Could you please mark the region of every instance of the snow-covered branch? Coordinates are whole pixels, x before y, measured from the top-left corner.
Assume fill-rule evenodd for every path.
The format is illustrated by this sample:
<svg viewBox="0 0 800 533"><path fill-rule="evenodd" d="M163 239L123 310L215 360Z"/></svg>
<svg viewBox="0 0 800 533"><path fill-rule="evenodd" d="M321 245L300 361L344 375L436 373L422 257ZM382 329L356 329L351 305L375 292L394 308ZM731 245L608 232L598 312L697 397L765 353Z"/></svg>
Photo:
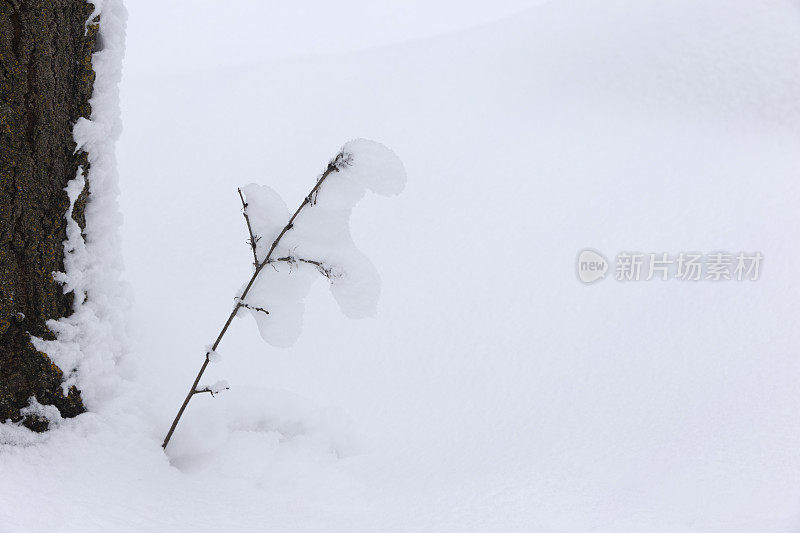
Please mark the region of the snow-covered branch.
<svg viewBox="0 0 800 533"><path fill-rule="evenodd" d="M405 186L405 173L402 163L388 148L376 142L359 139L347 143L328 164L313 187L290 217L282 199L271 188L252 184L238 190L249 235L249 245L253 254L254 271L236 299L236 303L212 345L207 348L205 359L161 446L167 446L186 407L194 395L202 392L217 393L208 388L198 388L199 381L234 319L242 308L249 310L256 320L262 337L272 345L289 346L299 337L303 311L303 301L313 281L306 269L292 268L299 263L310 265L330 281L331 291L345 315L355 318L368 316L374 312L379 292L379 278L372 264L355 246L350 235L349 221L351 210L368 189L378 194L397 195Z"/></svg>

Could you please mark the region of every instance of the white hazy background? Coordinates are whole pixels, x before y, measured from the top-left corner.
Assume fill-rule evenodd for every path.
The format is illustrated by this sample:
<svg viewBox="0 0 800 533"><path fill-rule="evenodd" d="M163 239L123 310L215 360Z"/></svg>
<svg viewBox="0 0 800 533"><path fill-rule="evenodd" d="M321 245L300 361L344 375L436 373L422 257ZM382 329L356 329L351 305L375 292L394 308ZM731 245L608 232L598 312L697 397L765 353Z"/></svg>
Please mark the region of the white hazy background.
<svg viewBox="0 0 800 533"><path fill-rule="evenodd" d="M472 0L457 2L450 0L419 0L370 2L363 0L343 0L335 3L318 1L271 2L252 0L229 0L223 4L214 0L183 0L164 2L153 0L129 0L128 52L125 67L127 76L169 73L259 63L293 57L350 52L427 38L476 26L514 14L546 0L498 0L491 2Z"/></svg>
<svg viewBox="0 0 800 533"><path fill-rule="evenodd" d="M87 484L102 483L104 495L80 488L88 512L60 509L68 524L121 529L329 531L796 531L800 526L800 376L797 269L800 220L800 9L790 0L471 2L165 2L130 0L127 55L122 92L124 132L119 147L126 272L135 298L131 329L147 415L144 436L107 437L103 447L73 454L88 464L108 464ZM304 332L295 347L277 350L263 343L251 318L238 319L220 346L223 361L212 367L207 380L228 379L233 389L217 398L194 398L163 461L157 445L227 314L251 262L236 187L253 181L270 185L296 206L338 147L355 136L376 139L394 149L406 165L409 186L399 198L366 197L353 213L353 238L382 274L383 292L377 317L357 322L342 318L321 280L308 298ZM761 251L765 257L762 279L756 283L601 282L588 288L576 281L574 260L584 246L606 252Z"/></svg>

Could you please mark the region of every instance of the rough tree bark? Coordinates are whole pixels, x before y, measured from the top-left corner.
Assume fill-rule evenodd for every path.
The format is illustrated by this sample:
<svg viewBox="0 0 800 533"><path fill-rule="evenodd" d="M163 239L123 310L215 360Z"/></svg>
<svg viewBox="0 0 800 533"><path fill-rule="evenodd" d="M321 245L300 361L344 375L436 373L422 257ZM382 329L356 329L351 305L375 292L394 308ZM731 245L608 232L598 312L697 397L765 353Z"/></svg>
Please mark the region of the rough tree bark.
<svg viewBox="0 0 800 533"><path fill-rule="evenodd" d="M62 391L63 372L43 353L36 350L30 340L31 335L48 339L54 338L46 325L47 320L68 316L72 309L72 294L65 294L51 273L63 270L63 242L66 238L65 214L70 204L64 187L81 169L88 169L87 153L77 152L71 129L80 117L90 117L91 110L89 103L94 81L91 58L96 46L98 20L88 21L94 7L85 0L0 0L0 421L18 422L35 431L47 430L48 420L34 415L23 416L20 412L34 396L41 404L55 406L64 417L74 417L85 410L78 390L72 386L66 394ZM84 208L88 199L88 187L76 202L73 217L85 230Z"/></svg>

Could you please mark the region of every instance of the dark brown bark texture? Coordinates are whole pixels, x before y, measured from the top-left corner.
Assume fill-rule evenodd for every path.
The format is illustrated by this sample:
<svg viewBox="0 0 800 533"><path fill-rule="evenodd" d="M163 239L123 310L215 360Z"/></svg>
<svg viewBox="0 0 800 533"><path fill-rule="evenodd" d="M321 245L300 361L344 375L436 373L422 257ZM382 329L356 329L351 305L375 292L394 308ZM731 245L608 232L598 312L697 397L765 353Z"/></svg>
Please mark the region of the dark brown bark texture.
<svg viewBox="0 0 800 533"><path fill-rule="evenodd" d="M47 320L69 316L72 310L73 293L64 294L62 286L53 279L52 272L64 270L65 214L70 204L64 189L82 167L84 174L88 171L87 154L77 150L72 134L73 125L81 117L90 117L89 101L95 79L90 58L96 47L98 20L87 23L94 7L85 0L0 0L0 421L18 422L35 431L45 431L49 424L45 418L31 414L24 416L20 412L33 396L42 404L55 406L64 417L74 417L85 410L79 391L73 386L65 394L62 390L63 372L45 354L36 350L30 341L31 335L47 339L55 338L46 325ZM87 187L76 202L73 218L85 229L84 210L88 195Z"/></svg>

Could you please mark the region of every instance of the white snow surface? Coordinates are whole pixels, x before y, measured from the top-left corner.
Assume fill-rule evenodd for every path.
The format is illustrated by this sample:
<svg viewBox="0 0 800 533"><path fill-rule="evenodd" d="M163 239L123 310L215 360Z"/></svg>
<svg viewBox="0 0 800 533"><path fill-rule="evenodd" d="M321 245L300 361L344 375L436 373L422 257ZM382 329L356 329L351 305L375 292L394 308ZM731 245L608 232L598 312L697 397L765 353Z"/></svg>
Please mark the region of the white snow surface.
<svg viewBox="0 0 800 533"><path fill-rule="evenodd" d="M78 364L101 370L83 385L91 412L62 422L45 436L0 435L0 531L258 531L793 532L800 529L800 383L797 266L800 223L800 10L793 0L623 1L555 0L480 28L385 48L198 72L124 79L122 89L125 131L118 145L126 274L136 296L131 316L130 354L115 365L88 349ZM202 348L217 333L253 267L236 187L249 181L267 184L294 208L337 146L356 135L379 139L401 156L410 179L398 198L371 197L351 213L352 239L382 275L381 305L372 319L347 321L319 282L305 296L304 332L290 348L265 346L251 320L235 320L220 347L226 358L208 369L202 382L231 381L224 395L195 395L165 454L160 443L203 358ZM610 278L587 287L575 278L575 256L587 246L602 252L759 251L765 256L761 280L747 283L617 282ZM117 319L118 300L97 288L117 272L113 159L108 144L93 169L109 177L91 183L111 201L91 203L98 229L86 251L104 257L104 268L86 270L87 309L99 320ZM97 346L121 337L101 327L72 330L80 346ZM120 35L109 26L97 62L119 58ZM105 1L110 26L121 24L117 2ZM106 115L91 121L118 131L111 104ZM178 36L189 16L164 25Z"/></svg>

